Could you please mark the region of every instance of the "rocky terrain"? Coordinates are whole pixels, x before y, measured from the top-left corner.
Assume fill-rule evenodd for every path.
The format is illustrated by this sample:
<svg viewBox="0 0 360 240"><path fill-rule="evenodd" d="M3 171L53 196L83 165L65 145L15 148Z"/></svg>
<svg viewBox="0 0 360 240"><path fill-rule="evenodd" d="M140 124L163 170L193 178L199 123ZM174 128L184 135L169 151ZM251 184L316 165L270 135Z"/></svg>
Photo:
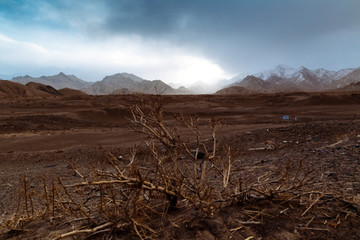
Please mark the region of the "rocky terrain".
<svg viewBox="0 0 360 240"><path fill-rule="evenodd" d="M178 167L184 176L181 191L192 198L180 198L175 208L172 199L155 192L142 194L136 190L138 185L119 185L115 188L110 188L110 183L102 188L97 185L91 186L94 181L107 180L110 174L117 174L117 169L111 170L111 156L115 156L120 167L130 166L135 142L136 146L135 169L123 171L130 176L125 182L140 179L144 184L152 180L154 184L161 184L153 173L152 157L172 156L158 143L154 156L148 146L151 138L135 130L129 107L134 106L151 105L156 96L133 95L112 95L92 96L67 89L59 90L63 95L48 95L54 90L37 85L26 86L2 80L0 89L0 239L139 239L149 235L154 239L353 239L360 238L360 122L360 92L284 93L233 95L211 95L163 96L162 119L170 134L179 135L192 149L196 147L197 137L179 125L179 113L196 117L202 141L201 150L212 149L211 123L218 120L223 123L216 133L219 158L210 158L214 151L200 155L208 161L204 185L211 190L208 200L201 195L191 195L192 181L201 183L202 175L194 176L194 172L201 173L202 160L179 152ZM170 170L165 186L170 190L176 179ZM231 159L231 175L221 170L228 165ZM173 165L164 158L165 167L172 169ZM207 211L203 205L208 201L213 205ZM86 182L83 188L69 186ZM100 176L95 174L100 172L107 175ZM231 158L226 154L231 149ZM150 110L144 107L144 113ZM62 189L61 184L68 186Z"/></svg>

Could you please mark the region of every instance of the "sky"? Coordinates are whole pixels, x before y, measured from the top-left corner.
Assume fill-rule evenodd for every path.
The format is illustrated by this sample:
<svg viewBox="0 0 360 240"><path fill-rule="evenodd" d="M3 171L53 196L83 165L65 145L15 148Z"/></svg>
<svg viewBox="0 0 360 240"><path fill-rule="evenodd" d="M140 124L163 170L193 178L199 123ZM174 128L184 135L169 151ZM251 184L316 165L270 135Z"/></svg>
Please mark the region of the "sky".
<svg viewBox="0 0 360 240"><path fill-rule="evenodd" d="M189 86L199 81L210 83L216 83L240 74L252 74L270 69L280 64L296 67L304 66L311 69L324 68L331 70L338 70L351 67L360 67L360 0L100 0L0 0L0 77L4 79L21 75L30 75L36 77L60 73L73 74L86 81L99 81L105 76L123 72L128 72L149 80L160 79L167 83Z"/></svg>

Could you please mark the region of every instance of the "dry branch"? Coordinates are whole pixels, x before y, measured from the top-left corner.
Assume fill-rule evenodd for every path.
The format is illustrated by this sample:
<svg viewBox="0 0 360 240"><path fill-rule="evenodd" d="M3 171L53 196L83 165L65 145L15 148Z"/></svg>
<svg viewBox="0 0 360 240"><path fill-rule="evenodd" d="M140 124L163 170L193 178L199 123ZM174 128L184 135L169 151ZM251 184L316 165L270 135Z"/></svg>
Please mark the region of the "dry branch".
<svg viewBox="0 0 360 240"><path fill-rule="evenodd" d="M61 239L72 236L79 234L86 233L95 233L101 230L104 231L104 228L106 231L110 231L112 229L105 229L105 228L110 226L114 224L110 222L103 224L94 228L86 229L76 230L63 234L62 234L58 237L55 239Z"/></svg>

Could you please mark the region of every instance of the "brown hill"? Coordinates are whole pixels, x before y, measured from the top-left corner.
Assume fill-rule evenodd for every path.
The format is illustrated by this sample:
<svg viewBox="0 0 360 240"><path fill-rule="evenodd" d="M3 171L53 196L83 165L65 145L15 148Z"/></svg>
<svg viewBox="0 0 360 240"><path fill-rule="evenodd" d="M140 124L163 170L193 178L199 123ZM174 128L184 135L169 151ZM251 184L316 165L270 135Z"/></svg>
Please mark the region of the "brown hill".
<svg viewBox="0 0 360 240"><path fill-rule="evenodd" d="M44 85L39 83L31 82L25 85L5 80L0 80L0 97L7 98L28 97L41 97L58 96L62 96L63 94L52 87L50 86Z"/></svg>
<svg viewBox="0 0 360 240"><path fill-rule="evenodd" d="M46 85L39 83L34 82L30 82L25 85L25 86L31 89L33 89L38 90L51 95L59 96L64 95L58 91L54 88L48 85Z"/></svg>
<svg viewBox="0 0 360 240"><path fill-rule="evenodd" d="M41 96L41 91L35 89L29 88L21 84L5 80L0 80L0 97L9 97L14 98L19 97L36 96L40 94Z"/></svg>
<svg viewBox="0 0 360 240"><path fill-rule="evenodd" d="M258 92L251 90L250 90L244 87L238 86L232 86L220 90L215 93L215 94L220 95L240 94L244 94L242 95L249 94L254 94Z"/></svg>
<svg viewBox="0 0 360 240"><path fill-rule="evenodd" d="M252 75L250 75L246 77L240 82L237 82L233 84L233 86L237 86L244 87L244 88L259 92L269 92L274 88L275 88L272 83L265 81Z"/></svg>
<svg viewBox="0 0 360 240"><path fill-rule="evenodd" d="M57 91L60 92L62 95L67 96L86 96L87 94L79 90L77 90L69 88L63 88Z"/></svg>

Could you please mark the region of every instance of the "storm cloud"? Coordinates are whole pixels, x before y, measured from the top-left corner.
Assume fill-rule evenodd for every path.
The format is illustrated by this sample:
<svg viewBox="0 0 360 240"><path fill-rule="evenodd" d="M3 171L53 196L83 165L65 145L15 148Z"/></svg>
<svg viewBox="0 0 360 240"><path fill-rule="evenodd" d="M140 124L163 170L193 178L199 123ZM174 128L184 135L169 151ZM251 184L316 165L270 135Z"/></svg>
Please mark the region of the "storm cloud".
<svg viewBox="0 0 360 240"><path fill-rule="evenodd" d="M269 65L288 61L295 58L299 64L316 64L311 61L316 53L323 55L325 59L339 49L345 50L344 55L336 55L343 61L345 57L354 57L353 49L347 49L347 45L354 45L360 37L360 1L335 1L331 0L301 1L290 0L286 1L213 1L209 0L195 1L158 1L144 1L107 1L108 15L101 28L106 29L109 34L136 34L153 39L165 39L174 43L200 51L233 70L246 64L251 65L258 63L270 61ZM328 64L319 60L318 65Z"/></svg>
<svg viewBox="0 0 360 240"><path fill-rule="evenodd" d="M219 66L224 72L223 76L245 72L253 72L273 67L278 64L288 64L296 67L302 65L312 68L324 67L335 70L346 67L359 67L360 57L360 2L356 0L341 1L337 0L255 0L251 1L239 0L216 1L212 0L113 0L97 1L93 0L69 1L8 1L0 0L0 19L6 22L6 26L0 27L0 34L20 41L33 42L43 46L40 37L34 39L21 35L16 29L24 30L40 35L48 33L58 37L63 33L67 36L75 36L81 42L96 44L102 42L116 44L118 38L138 41L140 45L148 45L152 49L147 55L165 54L168 58L172 53L206 59L210 63ZM53 49L61 51L60 43L56 43Z"/></svg>

